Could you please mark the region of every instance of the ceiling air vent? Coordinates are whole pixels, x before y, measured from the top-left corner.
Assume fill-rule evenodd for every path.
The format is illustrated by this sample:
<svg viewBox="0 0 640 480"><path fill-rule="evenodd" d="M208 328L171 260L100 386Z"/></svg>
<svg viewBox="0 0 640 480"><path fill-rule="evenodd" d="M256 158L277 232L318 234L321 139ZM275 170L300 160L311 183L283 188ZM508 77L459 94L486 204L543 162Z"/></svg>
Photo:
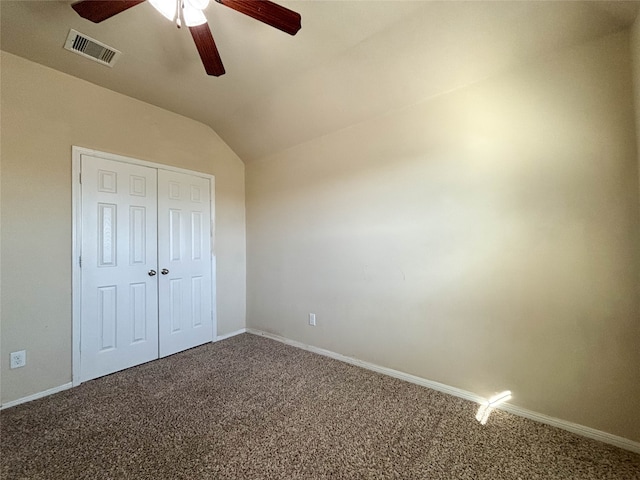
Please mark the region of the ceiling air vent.
<svg viewBox="0 0 640 480"><path fill-rule="evenodd" d="M64 48L68 50L107 66L112 67L121 54L121 52L98 41L76 31L71 29L67 38Z"/></svg>

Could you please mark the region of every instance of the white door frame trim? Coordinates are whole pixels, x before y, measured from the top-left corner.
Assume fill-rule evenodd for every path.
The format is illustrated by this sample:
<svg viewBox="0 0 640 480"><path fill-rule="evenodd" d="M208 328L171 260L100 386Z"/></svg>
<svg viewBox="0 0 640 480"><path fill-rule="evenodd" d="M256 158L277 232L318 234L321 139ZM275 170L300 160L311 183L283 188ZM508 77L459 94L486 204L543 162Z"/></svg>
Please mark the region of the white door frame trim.
<svg viewBox="0 0 640 480"><path fill-rule="evenodd" d="M215 176L199 172L110 153L99 151L77 146L72 146L72 383L74 387L81 384L80 367L81 311L82 273L79 261L81 253L82 235L81 186L80 182L81 164L81 155L87 155L115 161L193 175L209 179L211 187L211 243L212 303L213 341L217 340L217 313L215 235Z"/></svg>

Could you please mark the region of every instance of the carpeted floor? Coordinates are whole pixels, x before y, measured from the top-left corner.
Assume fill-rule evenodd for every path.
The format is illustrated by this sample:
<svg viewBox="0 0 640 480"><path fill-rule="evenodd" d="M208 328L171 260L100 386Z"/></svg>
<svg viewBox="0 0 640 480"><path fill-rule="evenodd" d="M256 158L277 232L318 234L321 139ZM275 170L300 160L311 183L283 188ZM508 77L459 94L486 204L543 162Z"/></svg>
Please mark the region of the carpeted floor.
<svg viewBox="0 0 640 480"><path fill-rule="evenodd" d="M494 412L485 427L475 421L476 404L256 336L245 334L104 377L52 396L0 412L2 479L450 479L581 479L640 479L640 455L616 448L502 412Z"/></svg>

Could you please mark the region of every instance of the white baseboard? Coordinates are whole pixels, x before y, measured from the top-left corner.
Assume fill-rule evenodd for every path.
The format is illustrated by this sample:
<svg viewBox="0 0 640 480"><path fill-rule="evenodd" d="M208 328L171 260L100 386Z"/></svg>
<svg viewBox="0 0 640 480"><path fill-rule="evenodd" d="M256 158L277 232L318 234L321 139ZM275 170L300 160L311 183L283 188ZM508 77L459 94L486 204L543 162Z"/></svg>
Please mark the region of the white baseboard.
<svg viewBox="0 0 640 480"><path fill-rule="evenodd" d="M474 393L433 381L350 357L317 347L309 345L274 334L247 327L246 332L252 334L262 336L299 348L386 375L435 390L478 403L484 403L486 399ZM512 414L562 429L573 433L640 454L640 443L602 431L542 414L507 403L503 403L496 408Z"/></svg>
<svg viewBox="0 0 640 480"><path fill-rule="evenodd" d="M229 338L233 337L237 335L242 334L247 332L247 328L243 328L229 333L217 336L214 342L220 341Z"/></svg>
<svg viewBox="0 0 640 480"><path fill-rule="evenodd" d="M0 410L3 410L9 408L28 402L51 395L71 388L74 385L70 382L65 384L40 392L5 403L1 405Z"/></svg>
<svg viewBox="0 0 640 480"><path fill-rule="evenodd" d="M631 440L589 427L567 421L536 412L506 403L497 407L498 408L512 414L565 430L576 434L640 454L640 442L635 442Z"/></svg>

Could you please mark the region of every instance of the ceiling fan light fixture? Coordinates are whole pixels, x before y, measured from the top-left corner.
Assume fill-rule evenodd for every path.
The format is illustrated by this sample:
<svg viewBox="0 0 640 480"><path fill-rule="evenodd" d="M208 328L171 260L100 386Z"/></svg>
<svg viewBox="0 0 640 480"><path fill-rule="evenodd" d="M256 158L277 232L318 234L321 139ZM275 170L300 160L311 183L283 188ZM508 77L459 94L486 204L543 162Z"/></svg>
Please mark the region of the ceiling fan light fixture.
<svg viewBox="0 0 640 480"><path fill-rule="evenodd" d="M176 9L177 5L176 0L149 0L150 4L167 19L173 22L176 17Z"/></svg>
<svg viewBox="0 0 640 480"><path fill-rule="evenodd" d="M221 76L226 72L203 10L208 6L209 0L149 0L152 6L166 18L175 23L179 29L183 23L188 27L207 74L214 76ZM301 29L301 17L299 13L288 9L269 0L215 0L219 3L233 10L246 15L291 35L295 35ZM147 0L78 0L70 5L80 17L98 24L130 8L145 2Z"/></svg>
<svg viewBox="0 0 640 480"><path fill-rule="evenodd" d="M193 27L205 24L207 20L204 14L201 9L194 8L191 1L187 0L183 3L182 13L183 17L186 27Z"/></svg>
<svg viewBox="0 0 640 480"><path fill-rule="evenodd" d="M210 0L185 0L185 8L187 3L188 4L194 8L198 10L203 10L208 7L209 1Z"/></svg>

